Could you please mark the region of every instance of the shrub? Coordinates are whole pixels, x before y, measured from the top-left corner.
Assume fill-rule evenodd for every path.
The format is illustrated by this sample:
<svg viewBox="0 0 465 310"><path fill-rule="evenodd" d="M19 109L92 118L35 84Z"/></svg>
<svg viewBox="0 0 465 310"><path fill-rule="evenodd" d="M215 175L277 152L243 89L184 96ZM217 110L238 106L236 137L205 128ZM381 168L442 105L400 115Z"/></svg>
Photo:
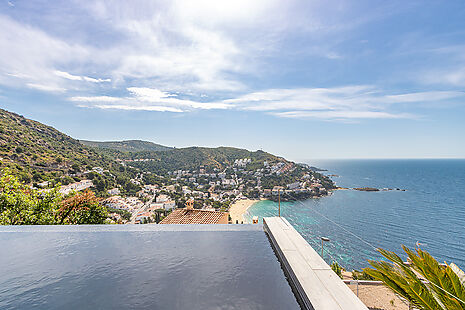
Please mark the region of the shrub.
<svg viewBox="0 0 465 310"><path fill-rule="evenodd" d="M343 268L336 262L334 262L331 264L331 268L341 279L343 278L342 273Z"/></svg>

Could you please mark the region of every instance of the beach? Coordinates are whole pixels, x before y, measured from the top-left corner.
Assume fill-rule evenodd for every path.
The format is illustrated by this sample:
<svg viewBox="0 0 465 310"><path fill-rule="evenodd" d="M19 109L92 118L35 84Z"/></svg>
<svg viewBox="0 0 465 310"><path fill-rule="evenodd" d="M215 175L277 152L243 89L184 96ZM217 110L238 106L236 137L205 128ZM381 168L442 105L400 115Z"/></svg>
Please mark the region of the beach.
<svg viewBox="0 0 465 310"><path fill-rule="evenodd" d="M246 221L243 216L247 209L260 200L256 199L243 199L235 202L230 206L229 213L230 216L233 224L238 223L246 223Z"/></svg>

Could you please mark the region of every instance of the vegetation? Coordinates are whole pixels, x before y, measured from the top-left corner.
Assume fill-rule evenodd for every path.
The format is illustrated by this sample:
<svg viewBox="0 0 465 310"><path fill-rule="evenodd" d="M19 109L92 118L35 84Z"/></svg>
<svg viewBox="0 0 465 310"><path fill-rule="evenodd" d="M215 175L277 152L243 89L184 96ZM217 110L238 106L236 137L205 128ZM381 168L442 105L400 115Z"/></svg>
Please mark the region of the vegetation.
<svg viewBox="0 0 465 310"><path fill-rule="evenodd" d="M31 188L22 182L15 176L11 174L8 170L4 170L0 180L0 225L42 225L65 224L99 224L104 223L107 213L106 209L98 204L98 200L93 193L89 191L82 193L74 193L65 198L59 193L57 188L46 191L39 191Z"/></svg>
<svg viewBox="0 0 465 310"><path fill-rule="evenodd" d="M107 142L78 141L51 127L10 112L0 109L0 166L7 167L24 182L30 184L38 184L44 181L49 181L52 187L59 183L65 185L89 177L94 181L96 193L100 196L104 196L107 190L117 186L122 189L122 194L134 194L139 189L128 181L141 171L154 173L153 177L144 174L144 179L151 179L149 184L167 184L168 172L179 170L197 170L202 166L207 173L222 171L233 164L236 159L250 158L251 162L247 164L246 170L251 171L261 168L266 160L270 165L280 162L290 163L284 159L260 150L253 152L243 149L228 147L208 148L202 147L172 148L145 141L135 140ZM262 185L266 188L271 188L275 185L289 184L296 177L280 175L262 179ZM108 171L108 175L84 174L91 171L93 167L100 167ZM298 164L293 173L297 175L304 169ZM323 176L319 176L327 182L324 186L333 184ZM122 165L120 160L130 160L127 165ZM233 174L232 168L228 170L228 175ZM253 192L249 195L255 196Z"/></svg>
<svg viewBox="0 0 465 310"><path fill-rule="evenodd" d="M98 148L114 150L122 152L130 152L153 151L165 151L172 150L173 148L150 142L146 141L136 140L116 141L102 142L89 141L83 140L78 141L87 146Z"/></svg>
<svg viewBox="0 0 465 310"><path fill-rule="evenodd" d="M98 200L92 191L86 191L82 193L77 193L62 201L56 217L58 221L52 224L103 224L107 216L107 212L106 208L100 205Z"/></svg>
<svg viewBox="0 0 465 310"><path fill-rule="evenodd" d="M141 192L143 185L158 185L160 189L175 184L176 191L167 190L177 206L183 206L191 196L195 197L195 208L210 206L225 212L239 193L251 198L260 198L264 193L264 189L272 189L276 184L286 189L289 184L298 182L302 188L295 188L295 196L287 198L283 192L281 199L306 199L312 195L317 196L319 192L310 189L312 182L318 182L328 190L334 186L330 179L315 172L303 165L294 163L260 150L253 152L243 149L229 147L207 148L201 147L171 148L149 142L136 140L107 142L78 141L49 126L0 109L0 169L9 169L3 177L4 182L2 191L3 203L0 212L3 224L57 224L102 223L107 210L99 207L99 199L118 193L122 196L140 196L131 203L147 202L152 195L147 188ZM58 192L59 186L71 184L82 180L91 180L92 183L73 184L70 188L82 188L89 185L91 191L64 197ZM127 219L130 215L117 213L121 216L112 215L115 223Z"/></svg>
<svg viewBox="0 0 465 310"><path fill-rule="evenodd" d="M96 166L103 165L105 161L102 156L93 150L85 147L77 141L53 128L12 113L0 109L0 156L4 166L8 166L17 175L21 177L22 181L29 182L33 181L38 182L46 179L60 176L70 172L75 172L87 166Z"/></svg>
<svg viewBox="0 0 465 310"><path fill-rule="evenodd" d="M361 272L357 270L353 270L352 273L352 278L355 280L373 280L375 279L371 276L364 270Z"/></svg>
<svg viewBox="0 0 465 310"><path fill-rule="evenodd" d="M342 279L343 277L342 272L343 268L336 262L332 262L330 266L333 271Z"/></svg>
<svg viewBox="0 0 465 310"><path fill-rule="evenodd" d="M129 221L131 217L131 213L129 211L121 209L107 208L107 211L111 213L115 213L120 215L123 220Z"/></svg>
<svg viewBox="0 0 465 310"><path fill-rule="evenodd" d="M148 171L155 172L160 175L166 175L169 171L182 170L194 170L204 166L205 172L213 172L215 169L222 170L229 166L232 166L236 159L248 158L252 159L252 163L247 166L253 167L257 165L263 168L263 162L266 161L273 163L286 160L260 150L253 152L243 149L228 147L209 148L199 147L189 147L187 148L173 149L169 151L155 152L122 152L110 151L103 149L98 149L98 151L109 156L114 156L115 158L128 160L145 159L144 161L132 161L130 165L144 171Z"/></svg>
<svg viewBox="0 0 465 310"><path fill-rule="evenodd" d="M293 183L297 179L301 178L303 174L307 173L310 170L303 165L296 165L293 171L285 174L277 175L264 176L261 181L264 188L272 188L275 186L281 186L287 184ZM330 178L317 172L312 171L313 175L320 180L323 187L330 189L335 188L334 184Z"/></svg>
<svg viewBox="0 0 465 310"><path fill-rule="evenodd" d="M375 279L381 281L396 293L405 298L413 305L419 309L435 309L461 310L465 309L465 273L454 264L440 264L427 252L420 249L413 251L403 245L404 250L407 254L409 259L409 263L405 263L399 256L392 252L381 249L378 251L391 262L381 261L369 261L374 268L367 268L363 270Z"/></svg>
<svg viewBox="0 0 465 310"><path fill-rule="evenodd" d="M64 185L78 181L85 178L84 172L90 170L94 167L101 167L114 176L123 176L131 179L136 173L135 169L124 167L112 158L83 145L78 141L66 135L51 127L10 112L0 109L0 167L10 169L11 173L19 177L22 182L36 185L44 181L50 181L51 186L55 186L59 183ZM98 192L102 192L117 185L113 177L106 178L102 177L106 179L106 183L96 188Z"/></svg>

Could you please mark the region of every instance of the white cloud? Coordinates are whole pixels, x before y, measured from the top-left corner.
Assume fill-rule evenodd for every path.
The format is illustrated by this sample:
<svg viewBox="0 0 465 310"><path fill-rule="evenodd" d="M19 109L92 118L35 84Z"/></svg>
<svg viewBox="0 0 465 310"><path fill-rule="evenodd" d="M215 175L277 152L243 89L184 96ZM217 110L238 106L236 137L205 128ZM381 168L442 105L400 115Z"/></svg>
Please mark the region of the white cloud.
<svg viewBox="0 0 465 310"><path fill-rule="evenodd" d="M415 114L400 112L397 104L408 103L440 102L465 96L464 92L442 91L419 92L399 94L389 94L372 86L361 85L352 86L329 88L272 89L263 91L250 93L237 98L225 100L226 103L234 104L237 109L269 112L273 115L281 117L292 118L350 119L379 118L416 118Z"/></svg>
<svg viewBox="0 0 465 310"><path fill-rule="evenodd" d="M106 109L136 110L182 112L205 109L225 109L262 112L285 118L313 118L333 120L362 119L375 119L418 118L419 116L411 113L403 112L398 104L409 103L420 103L433 102L440 103L445 100L464 97L464 92L441 92L437 91L396 94L390 94L368 85L356 85L343 87L327 88L273 89L250 93L234 98L218 101L203 102L189 99L181 99L179 95L157 89L149 88L131 87L127 89L130 95L125 97L96 96L90 97L71 97L70 100L82 107L95 107Z"/></svg>
<svg viewBox="0 0 465 310"><path fill-rule="evenodd" d="M454 68L446 70L442 69L433 69L427 72L422 73L418 78L421 82L428 84L439 84L452 86L459 87L465 87L465 64L461 65L455 64Z"/></svg>
<svg viewBox="0 0 465 310"><path fill-rule="evenodd" d="M232 107L232 105L222 102L203 102L185 99L174 98L178 95L151 88L131 87L127 89L130 95L125 97L97 96L80 96L70 97L69 100L73 102L77 102L79 107L96 107L104 109L138 110L154 111L183 112L198 109L227 109Z"/></svg>
<svg viewBox="0 0 465 310"><path fill-rule="evenodd" d="M43 31L33 27L21 24L5 16L0 15L0 61L0 84L16 87L30 87L46 91L52 91L68 89L68 85L64 83L62 78L54 74L54 67L60 64L85 60L89 55L88 50L84 47L74 44L69 44L61 40L54 38Z"/></svg>
<svg viewBox="0 0 465 310"><path fill-rule="evenodd" d="M139 106L120 104L100 104L90 105L80 104L79 107L88 108L95 108L109 110L115 110L138 111L146 111L165 112L169 112L180 113L184 111L176 108L175 108L163 106L159 106L151 105L150 106L144 105Z"/></svg>
<svg viewBox="0 0 465 310"><path fill-rule="evenodd" d="M387 95L380 99L387 103L400 103L419 102L440 101L454 98L464 96L465 94L464 92L454 91L428 91L424 92L417 92L405 94L391 95Z"/></svg>
<svg viewBox="0 0 465 310"><path fill-rule="evenodd" d="M415 118L416 116L409 114L405 113L399 114L395 114L387 112L375 111L356 111L348 110L346 111L298 111L278 112L272 113L273 115L286 118L309 118L330 119L334 120L357 119L386 119L409 118Z"/></svg>
<svg viewBox="0 0 465 310"><path fill-rule="evenodd" d="M155 89L146 88L131 87L127 89L138 101L154 103L163 104L167 106L172 106L189 107L195 109L226 109L232 106L228 104L220 102L202 102L184 99L173 98L177 94L172 94Z"/></svg>
<svg viewBox="0 0 465 310"><path fill-rule="evenodd" d="M84 81L96 83L109 82L111 82L111 79L91 78L93 77L83 76L73 75L67 72L55 70L54 73L54 74L58 76L69 80L78 81Z"/></svg>
<svg viewBox="0 0 465 310"><path fill-rule="evenodd" d="M76 102L119 102L123 99L122 98L107 96L78 96L74 97L71 97L70 100Z"/></svg>
<svg viewBox="0 0 465 310"><path fill-rule="evenodd" d="M370 15L351 23L349 17L358 13L343 4L335 11L324 2L314 1L309 2L264 0L251 1L243 0L225 2L212 0L190 1L154 1L135 4L127 1L98 1L78 2L79 11L88 13L82 24L73 24L73 33L68 35L51 28L60 25L60 16L54 16L49 22L25 24L0 14L0 84L16 87L24 87L57 93L66 92L69 100L80 106L108 109L184 112L193 110L228 109L269 113L280 117L351 118L401 118L414 116L403 112L399 106L408 103L443 101L463 96L461 92L442 92L436 91L397 93L388 93L374 86L366 85L327 88L269 89L255 92L251 85L260 85L259 77L279 85L278 79L266 79L267 68L282 69L278 63L285 56L298 54L300 64L306 64L303 58L317 56L343 62L348 60L342 49L336 49L347 37L341 38L346 31L369 21ZM465 69L459 68L438 76L445 82L456 85L465 85ZM124 96L102 96L97 94L111 94L125 92ZM269 55L274 63L266 63ZM309 63L308 73L313 69Z"/></svg>
<svg viewBox="0 0 465 310"><path fill-rule="evenodd" d="M56 86L40 84L32 83L27 83L26 85L30 88L36 89L41 91L52 92L64 92L67 90L64 88L58 87Z"/></svg>

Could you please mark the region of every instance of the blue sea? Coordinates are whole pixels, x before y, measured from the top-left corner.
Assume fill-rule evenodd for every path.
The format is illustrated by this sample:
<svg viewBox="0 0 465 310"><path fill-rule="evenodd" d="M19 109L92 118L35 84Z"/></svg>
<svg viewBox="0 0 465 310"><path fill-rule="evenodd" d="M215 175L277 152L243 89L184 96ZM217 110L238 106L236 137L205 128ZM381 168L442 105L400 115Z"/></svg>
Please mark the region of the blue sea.
<svg viewBox="0 0 465 310"><path fill-rule="evenodd" d="M345 160L309 161L308 164L329 170L322 173L338 175L332 178L338 186L351 188L356 187L400 188L406 191L361 192L354 190L335 190L331 196L298 202L286 202L281 204L281 214L298 230L314 249L320 252L321 248L320 236L328 237L330 241L324 245L324 257L327 262L336 261L348 270L359 269L369 266L368 260L381 258L374 248L378 247L393 251L405 257L401 244L414 248L418 241L421 248L429 252L440 261L453 262L465 270L465 159L435 160ZM245 217L249 220L256 215L260 217L277 215L277 202L261 201L250 207Z"/></svg>

